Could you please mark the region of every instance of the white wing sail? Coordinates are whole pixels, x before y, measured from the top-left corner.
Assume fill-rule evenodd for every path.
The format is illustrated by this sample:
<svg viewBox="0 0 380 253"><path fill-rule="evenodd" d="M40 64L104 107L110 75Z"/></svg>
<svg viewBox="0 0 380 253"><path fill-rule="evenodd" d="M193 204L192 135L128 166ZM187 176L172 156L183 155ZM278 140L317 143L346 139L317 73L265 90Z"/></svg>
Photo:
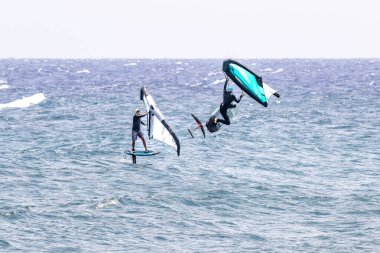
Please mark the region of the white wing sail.
<svg viewBox="0 0 380 253"><path fill-rule="evenodd" d="M160 141L174 148L177 152L179 157L180 151L180 143L177 137L170 126L165 119L165 118L153 99L152 95L149 92L146 87L142 87L140 95L140 98L144 103L147 111L149 111L148 118L148 125L147 127L149 139L155 139Z"/></svg>

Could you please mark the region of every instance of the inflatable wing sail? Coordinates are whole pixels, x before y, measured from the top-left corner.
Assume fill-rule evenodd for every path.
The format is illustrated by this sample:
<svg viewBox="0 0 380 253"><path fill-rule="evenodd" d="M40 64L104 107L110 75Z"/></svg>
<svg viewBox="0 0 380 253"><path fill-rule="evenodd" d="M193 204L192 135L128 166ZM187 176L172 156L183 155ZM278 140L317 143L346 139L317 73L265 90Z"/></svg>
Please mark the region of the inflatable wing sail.
<svg viewBox="0 0 380 253"><path fill-rule="evenodd" d="M149 139L155 139L160 141L168 145L173 147L177 151L178 157L180 154L180 144L179 140L166 120L164 116L157 106L150 93L147 88L143 87L142 86L140 94L140 98L144 103L147 111L149 111L148 118L148 122L147 127Z"/></svg>
<svg viewBox="0 0 380 253"><path fill-rule="evenodd" d="M243 65L233 60L228 59L223 62L223 70L230 79L237 85L246 93L251 97L264 106L267 107L270 96L274 95L279 98L279 94L273 89L266 84L262 82L262 78L247 68Z"/></svg>

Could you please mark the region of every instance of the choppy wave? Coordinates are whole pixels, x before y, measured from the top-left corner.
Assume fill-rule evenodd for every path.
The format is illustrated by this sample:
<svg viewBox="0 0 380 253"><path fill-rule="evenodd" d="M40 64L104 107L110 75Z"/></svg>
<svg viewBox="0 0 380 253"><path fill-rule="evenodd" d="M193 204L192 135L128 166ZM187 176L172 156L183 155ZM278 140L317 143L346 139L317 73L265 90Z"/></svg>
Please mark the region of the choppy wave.
<svg viewBox="0 0 380 253"><path fill-rule="evenodd" d="M0 75L15 67L9 80L10 90L0 90L1 104L43 91L47 99L39 105L25 109L12 109L0 110L0 252L204 252L379 252L378 224L380 196L379 151L380 134L378 117L380 105L378 86L380 63L370 63L365 59L359 68L356 60L243 60L248 65L257 62L257 67L251 68L263 74L263 79L283 95L281 100L273 98L266 109L246 95L237 106L236 120L215 135L206 132L206 139L198 129L193 140L187 130L197 126L189 113L193 113L203 122L208 119L213 110L220 105L224 78L221 68L222 60L61 60L31 60L26 64L21 60L4 60L0 61ZM139 97L141 85L147 85L181 142L181 157L171 148L147 137L148 148L161 152L158 156L138 158L136 165L122 155L130 147L130 133L134 108L144 106ZM56 66L66 65L71 72L57 71ZM86 69L97 75L74 73ZM125 63L137 62L137 66L125 67ZM185 68L180 75L173 75L180 67ZM279 74L270 74L280 68L285 70ZM142 148L142 142L138 139L136 148ZM36 73L38 68L44 68L43 74ZM270 67L272 72L262 72ZM9 76L0 76L4 81Z"/></svg>
<svg viewBox="0 0 380 253"><path fill-rule="evenodd" d="M138 64L134 62L130 63L127 63L123 65L125 66L135 66Z"/></svg>
<svg viewBox="0 0 380 253"><path fill-rule="evenodd" d="M42 93L38 93L36 94L28 97L24 97L20 99L18 99L12 102L3 104L0 104L0 111L1 109L12 108L24 108L41 103L43 101L46 99L44 94Z"/></svg>

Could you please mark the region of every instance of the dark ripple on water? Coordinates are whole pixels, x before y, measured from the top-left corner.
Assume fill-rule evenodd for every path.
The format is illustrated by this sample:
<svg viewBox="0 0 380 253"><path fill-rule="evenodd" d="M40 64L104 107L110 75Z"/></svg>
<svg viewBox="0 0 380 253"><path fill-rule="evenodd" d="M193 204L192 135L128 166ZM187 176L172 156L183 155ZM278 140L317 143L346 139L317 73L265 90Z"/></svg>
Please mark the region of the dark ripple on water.
<svg viewBox="0 0 380 253"><path fill-rule="evenodd" d="M42 91L47 99L40 104L26 108L0 110L0 232L0 248L2 252L150 252L253 252L377 252L380 248L379 148L377 144L380 140L379 127L379 60L353 60L243 60L257 71L267 83L278 89L282 96L280 100L272 99L268 108L263 108L251 99L243 98L235 122L218 135L192 139L188 136L187 127L194 125L189 113L194 113L204 120L220 102L222 86L221 60L0 60L0 80L6 81L9 88L0 90L0 103L7 103ZM156 101L182 141L181 156L157 142L149 141L150 148L162 152L159 156L139 159L135 166L123 154L130 144L131 115L136 107L143 107L138 95L142 84L149 87Z"/></svg>

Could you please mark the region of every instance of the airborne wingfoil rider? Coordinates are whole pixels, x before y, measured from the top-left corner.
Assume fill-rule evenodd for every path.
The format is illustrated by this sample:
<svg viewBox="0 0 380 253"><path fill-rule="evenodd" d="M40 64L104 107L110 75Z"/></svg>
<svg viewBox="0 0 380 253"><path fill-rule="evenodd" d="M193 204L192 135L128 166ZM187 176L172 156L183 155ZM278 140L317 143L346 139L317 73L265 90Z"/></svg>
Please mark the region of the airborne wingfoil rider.
<svg viewBox="0 0 380 253"><path fill-rule="evenodd" d="M215 117L213 123L216 124L219 122L224 124L226 125L230 125L230 120L227 114L227 110L230 108L235 108L237 104L231 104L234 102L239 103L244 95L244 94L243 90L238 100L236 97L233 93L233 86L228 84L229 80L228 76L225 73L226 78L225 85L224 83L223 97L223 101L220 106L220 112L224 119L220 119Z"/></svg>

